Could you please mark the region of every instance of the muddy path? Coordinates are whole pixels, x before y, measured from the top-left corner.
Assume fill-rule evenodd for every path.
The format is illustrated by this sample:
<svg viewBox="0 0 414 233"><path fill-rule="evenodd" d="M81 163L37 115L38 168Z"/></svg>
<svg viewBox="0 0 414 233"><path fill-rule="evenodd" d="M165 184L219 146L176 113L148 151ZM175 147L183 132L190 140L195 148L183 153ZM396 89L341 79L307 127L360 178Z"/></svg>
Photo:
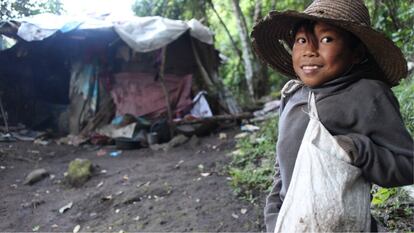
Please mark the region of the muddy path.
<svg viewBox="0 0 414 233"><path fill-rule="evenodd" d="M75 147L52 144L44 146L26 142L0 143L0 231L23 231L72 232L76 227L81 231L110 231L114 232L147 231L163 232L168 231L239 232L254 232L263 231L263 203L255 205L237 198L231 190L225 168L231 159L228 154L234 147L235 143L233 139L235 132L229 131L227 139L221 140L216 133L208 137L200 138L198 143L188 143L167 152L144 149L124 151L118 157L112 157L107 154L98 156L99 147ZM77 158L90 159L95 167L95 173L90 180L79 188L69 187L64 181L64 174L68 167L69 162ZM28 173L37 168L44 168L50 173L48 177L32 185L23 185L23 180ZM108 152L115 150L115 147L108 146L101 148ZM61 208L71 203L73 205L61 214Z"/></svg>

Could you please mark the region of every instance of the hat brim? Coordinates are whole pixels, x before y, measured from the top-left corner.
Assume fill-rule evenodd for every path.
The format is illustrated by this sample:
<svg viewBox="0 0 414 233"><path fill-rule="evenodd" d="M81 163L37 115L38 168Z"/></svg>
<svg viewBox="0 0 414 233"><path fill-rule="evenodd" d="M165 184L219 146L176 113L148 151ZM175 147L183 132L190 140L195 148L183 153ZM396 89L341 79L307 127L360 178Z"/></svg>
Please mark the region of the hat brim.
<svg viewBox="0 0 414 233"><path fill-rule="evenodd" d="M272 68L289 77L296 77L292 64L291 52L290 49L293 44L294 38L292 31L293 27L299 22L303 20L310 20L326 22L339 27L350 32L361 40L384 74L386 82L393 86L398 85L400 80L407 77L408 72L407 63L400 49L389 39L381 33L376 31L370 27L354 23L341 20L336 20L319 17L295 11L287 11L283 12L271 11L268 15L255 25L251 34L253 47L260 59L269 64Z"/></svg>

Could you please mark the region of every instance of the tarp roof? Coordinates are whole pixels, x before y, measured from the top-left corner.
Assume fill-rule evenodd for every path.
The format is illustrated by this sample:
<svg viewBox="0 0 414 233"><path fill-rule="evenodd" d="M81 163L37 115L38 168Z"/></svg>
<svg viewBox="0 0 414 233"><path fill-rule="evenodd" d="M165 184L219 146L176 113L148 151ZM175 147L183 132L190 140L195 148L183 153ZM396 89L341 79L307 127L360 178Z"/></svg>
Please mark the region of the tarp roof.
<svg viewBox="0 0 414 233"><path fill-rule="evenodd" d="M16 25L12 22L17 22L18 29L17 30L17 36L26 41L40 41L53 35L59 31L65 33L80 30L100 29L107 30L113 29L125 43L129 45L134 50L138 52L149 52L161 48L177 39L181 35L189 30L191 36L207 44L213 44L213 33L205 26L195 19L189 21L173 20L157 16L143 17L138 17L134 16L128 17L115 17L111 15L89 16L77 16L57 15L46 13L9 21L11 25ZM0 23L0 34L3 33L1 29L10 26L8 23Z"/></svg>

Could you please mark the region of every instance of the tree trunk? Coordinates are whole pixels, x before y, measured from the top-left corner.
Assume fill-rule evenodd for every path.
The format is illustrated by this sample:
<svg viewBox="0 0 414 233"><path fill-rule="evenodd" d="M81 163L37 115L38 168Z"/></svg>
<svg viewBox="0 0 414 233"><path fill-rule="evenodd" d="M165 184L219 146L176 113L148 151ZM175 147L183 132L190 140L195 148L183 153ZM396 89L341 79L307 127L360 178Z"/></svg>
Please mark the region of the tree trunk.
<svg viewBox="0 0 414 233"><path fill-rule="evenodd" d="M260 98L268 93L270 89L268 77L268 67L259 63L258 65L258 69L259 75L256 75L257 78L255 84L256 84L255 89L256 97ZM254 22L257 23L262 17L262 0L256 0L254 16Z"/></svg>
<svg viewBox="0 0 414 233"><path fill-rule="evenodd" d="M241 41L245 71L245 77L248 89L249 94L251 99L254 100L255 95L253 78L257 70L258 70L254 63L254 56L250 41L248 34L247 26L246 22L239 5L239 0L232 0L233 5L233 9L236 17L238 29Z"/></svg>
<svg viewBox="0 0 414 233"><path fill-rule="evenodd" d="M218 18L221 24L225 30L228 36L233 47L240 59L241 61L242 59L242 53L235 42L228 29L226 25L222 19L219 14L216 10L212 1L213 0L207 0L208 3L215 14Z"/></svg>
<svg viewBox="0 0 414 233"><path fill-rule="evenodd" d="M257 22L261 19L262 15L262 0L256 0L255 7L253 22Z"/></svg>
<svg viewBox="0 0 414 233"><path fill-rule="evenodd" d="M272 0L271 3L271 10L276 10L276 0Z"/></svg>

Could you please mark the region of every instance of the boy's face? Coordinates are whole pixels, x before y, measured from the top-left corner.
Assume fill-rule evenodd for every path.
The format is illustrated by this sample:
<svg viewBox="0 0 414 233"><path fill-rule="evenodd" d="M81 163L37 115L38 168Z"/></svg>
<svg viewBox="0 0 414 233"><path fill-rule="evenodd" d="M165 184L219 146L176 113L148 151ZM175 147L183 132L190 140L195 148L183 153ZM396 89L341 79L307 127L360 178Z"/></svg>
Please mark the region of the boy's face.
<svg viewBox="0 0 414 233"><path fill-rule="evenodd" d="M311 32L306 32L302 26L297 32L295 38L295 42L292 51L292 55L293 67L296 73L306 86L317 87L328 81L336 78L345 73L357 59L355 49L351 49L349 35L344 31L334 26L320 22L316 22L313 33Z"/></svg>

